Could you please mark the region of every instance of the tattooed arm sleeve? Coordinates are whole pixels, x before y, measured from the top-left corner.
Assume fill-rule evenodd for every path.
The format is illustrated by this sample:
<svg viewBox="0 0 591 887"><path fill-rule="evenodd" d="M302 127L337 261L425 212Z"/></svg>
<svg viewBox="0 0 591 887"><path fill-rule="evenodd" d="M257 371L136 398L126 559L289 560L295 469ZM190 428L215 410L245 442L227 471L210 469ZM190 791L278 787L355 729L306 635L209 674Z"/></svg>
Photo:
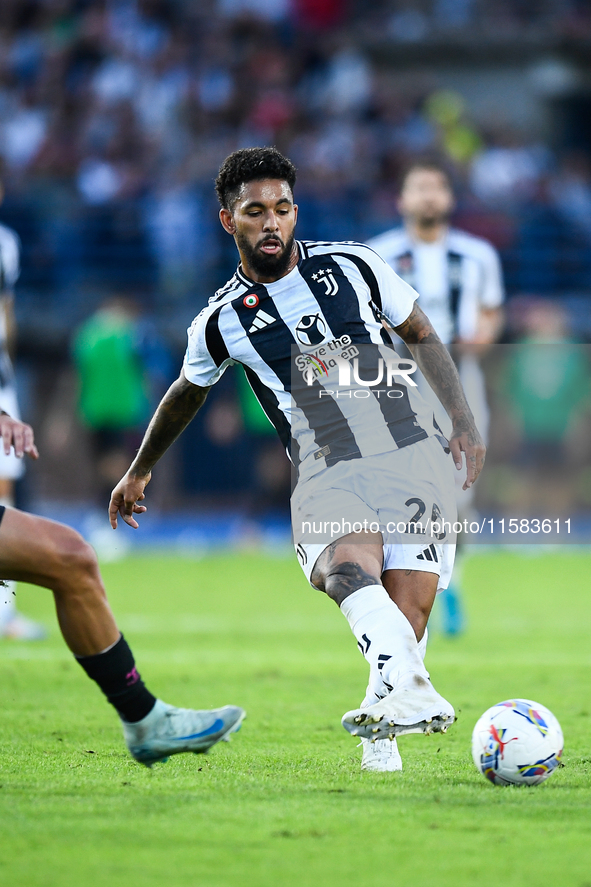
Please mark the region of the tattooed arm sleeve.
<svg viewBox="0 0 591 887"><path fill-rule="evenodd" d="M209 389L195 385L187 380L182 370L179 378L172 384L162 399L149 425L137 455L130 469L131 474L147 475L156 463L192 420L206 399Z"/></svg>
<svg viewBox="0 0 591 887"><path fill-rule="evenodd" d="M410 316L394 330L407 345L425 377L446 410L455 427L462 425L466 427L474 425L474 418L465 397L456 367L447 349L440 340L426 315L415 303Z"/></svg>

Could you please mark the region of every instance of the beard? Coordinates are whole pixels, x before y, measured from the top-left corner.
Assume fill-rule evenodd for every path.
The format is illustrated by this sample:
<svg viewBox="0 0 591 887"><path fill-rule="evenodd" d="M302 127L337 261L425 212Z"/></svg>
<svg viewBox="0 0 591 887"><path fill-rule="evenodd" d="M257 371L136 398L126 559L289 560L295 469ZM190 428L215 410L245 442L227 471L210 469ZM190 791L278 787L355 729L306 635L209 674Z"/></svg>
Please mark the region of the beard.
<svg viewBox="0 0 591 887"><path fill-rule="evenodd" d="M259 276L277 279L283 276L287 270L290 262L295 236L293 232L284 245L282 240L277 236L265 238L257 244L257 247L253 248L244 235L236 233L236 241L239 249L244 256L250 268ZM284 250L274 255L267 255L257 251L260 245L270 239L276 240L282 244Z"/></svg>
<svg viewBox="0 0 591 887"><path fill-rule="evenodd" d="M416 223L423 228L428 228L435 227L442 224L446 224L449 220L451 213L447 211L443 212L435 210L427 211L421 214L417 214L416 219Z"/></svg>

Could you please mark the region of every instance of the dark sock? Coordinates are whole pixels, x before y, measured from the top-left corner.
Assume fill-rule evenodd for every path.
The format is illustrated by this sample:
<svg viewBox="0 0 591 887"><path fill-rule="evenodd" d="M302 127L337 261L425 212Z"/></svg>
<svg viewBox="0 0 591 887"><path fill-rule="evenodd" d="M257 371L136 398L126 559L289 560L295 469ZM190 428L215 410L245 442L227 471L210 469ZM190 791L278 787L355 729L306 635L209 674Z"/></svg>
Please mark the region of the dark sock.
<svg viewBox="0 0 591 887"><path fill-rule="evenodd" d="M77 660L90 678L94 680L124 720L131 723L141 720L151 711L156 701L155 697L147 690L136 669L132 652L122 634L116 644L105 652L91 656L77 658Z"/></svg>

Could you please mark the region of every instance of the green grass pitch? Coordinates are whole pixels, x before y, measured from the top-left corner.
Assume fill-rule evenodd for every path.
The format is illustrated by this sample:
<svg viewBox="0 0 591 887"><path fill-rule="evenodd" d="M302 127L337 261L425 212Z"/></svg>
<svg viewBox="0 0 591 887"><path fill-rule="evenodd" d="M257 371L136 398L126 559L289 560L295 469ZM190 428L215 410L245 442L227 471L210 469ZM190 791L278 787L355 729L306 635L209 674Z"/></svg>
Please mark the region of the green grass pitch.
<svg viewBox="0 0 591 887"><path fill-rule="evenodd" d="M570 887L591 887L590 552L554 549L531 556L505 551L474 554L464 567L469 630L456 640L438 634L436 613L426 662L437 688L453 702L460 717L448 735L402 737L403 774L360 773L360 749L339 724L343 711L360 704L366 681L366 666L344 619L330 600L308 588L294 558L234 553L193 560L175 555L134 557L103 567L112 605L136 655L140 671L154 693L177 705L207 707L236 702L248 710L248 720L232 742L215 747L207 756L182 755L149 770L131 761L124 748L116 716L69 654L58 634L49 592L24 586L19 590L21 608L52 626L50 640L34 645L0 643L0 883L16 887L163 887L235 887L302 887L362 884L383 887L429 884L458 887L487 883L513 887L542 883ZM481 712L499 700L516 696L530 697L554 710L566 736L565 765L546 784L533 788L494 788L475 771L470 754L471 729Z"/></svg>

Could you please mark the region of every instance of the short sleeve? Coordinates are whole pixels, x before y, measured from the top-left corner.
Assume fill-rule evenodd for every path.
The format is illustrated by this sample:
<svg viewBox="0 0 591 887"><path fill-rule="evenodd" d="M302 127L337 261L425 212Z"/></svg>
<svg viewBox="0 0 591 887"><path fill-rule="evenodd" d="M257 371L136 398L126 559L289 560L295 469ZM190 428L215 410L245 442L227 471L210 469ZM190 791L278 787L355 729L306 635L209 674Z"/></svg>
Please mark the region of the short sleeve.
<svg viewBox="0 0 591 887"><path fill-rule="evenodd" d="M483 308L493 309L498 307L504 302L504 290L502 278L502 272L500 260L497 252L491 245L487 243L482 255L482 272L480 298L480 306Z"/></svg>
<svg viewBox="0 0 591 887"><path fill-rule="evenodd" d="M210 308L205 308L195 319L188 331L188 345L183 364L183 371L186 378L192 383L201 387L210 387L218 381L226 370L234 361L230 358L225 345L223 337L219 329L219 308L212 312Z"/></svg>
<svg viewBox="0 0 591 887"><path fill-rule="evenodd" d="M394 328L401 325L411 314L418 294L413 288L399 277L385 260L380 256L372 252L371 266L376 278L381 300L381 310L390 325Z"/></svg>
<svg viewBox="0 0 591 887"><path fill-rule="evenodd" d="M0 290L8 289L12 289L16 283L20 274L20 244L17 234L10 229L0 225Z"/></svg>

